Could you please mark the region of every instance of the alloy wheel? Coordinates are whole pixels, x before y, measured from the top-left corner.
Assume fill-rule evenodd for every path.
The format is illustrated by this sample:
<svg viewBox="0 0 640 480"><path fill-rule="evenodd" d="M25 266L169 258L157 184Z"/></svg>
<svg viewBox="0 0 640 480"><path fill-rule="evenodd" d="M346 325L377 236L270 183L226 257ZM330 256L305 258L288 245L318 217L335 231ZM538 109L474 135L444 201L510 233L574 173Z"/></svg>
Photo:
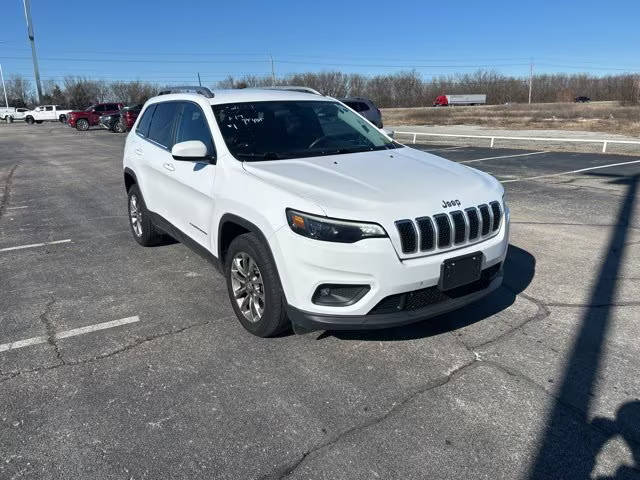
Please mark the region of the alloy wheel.
<svg viewBox="0 0 640 480"><path fill-rule="evenodd" d="M244 252L237 252L231 263L230 276L231 274L231 284L234 298L240 311L249 322L255 323L261 320L265 306L265 291L262 276L257 264L251 256Z"/></svg>
<svg viewBox="0 0 640 480"><path fill-rule="evenodd" d="M129 205L130 220L134 234L138 237L142 236L143 231L142 226L142 212L138 200L137 196L134 194L130 196Z"/></svg>

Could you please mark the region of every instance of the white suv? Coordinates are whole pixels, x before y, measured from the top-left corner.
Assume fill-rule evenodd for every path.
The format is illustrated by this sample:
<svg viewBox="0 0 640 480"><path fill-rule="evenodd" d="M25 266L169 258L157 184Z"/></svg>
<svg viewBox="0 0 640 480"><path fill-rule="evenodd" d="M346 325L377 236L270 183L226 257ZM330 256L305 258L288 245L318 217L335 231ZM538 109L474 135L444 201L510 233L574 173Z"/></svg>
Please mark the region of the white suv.
<svg viewBox="0 0 640 480"><path fill-rule="evenodd" d="M508 244L509 212L504 202L504 189L498 181L486 173L398 144L354 111L334 99L296 89L252 89L215 91L195 87L175 89L148 100L126 140L123 162L132 233L137 243L147 246L162 242L166 234L187 244L217 265L226 278L231 304L241 324L254 335L271 336L292 325L295 332L388 327L414 322L457 308L482 297L499 286Z"/></svg>

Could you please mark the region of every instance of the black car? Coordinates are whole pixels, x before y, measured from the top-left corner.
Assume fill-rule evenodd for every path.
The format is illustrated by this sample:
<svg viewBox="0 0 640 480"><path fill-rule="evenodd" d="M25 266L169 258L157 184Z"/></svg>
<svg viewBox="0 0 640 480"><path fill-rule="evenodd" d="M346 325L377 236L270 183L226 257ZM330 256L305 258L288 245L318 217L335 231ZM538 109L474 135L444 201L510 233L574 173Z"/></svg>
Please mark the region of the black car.
<svg viewBox="0 0 640 480"><path fill-rule="evenodd" d="M590 98L586 96L578 96L573 100L577 103L583 103L590 102Z"/></svg>
<svg viewBox="0 0 640 480"><path fill-rule="evenodd" d="M140 112L143 105L139 105L127 106L120 110L119 112L107 115L100 116L100 125L109 130L116 133L125 133L130 127L131 119L135 120Z"/></svg>

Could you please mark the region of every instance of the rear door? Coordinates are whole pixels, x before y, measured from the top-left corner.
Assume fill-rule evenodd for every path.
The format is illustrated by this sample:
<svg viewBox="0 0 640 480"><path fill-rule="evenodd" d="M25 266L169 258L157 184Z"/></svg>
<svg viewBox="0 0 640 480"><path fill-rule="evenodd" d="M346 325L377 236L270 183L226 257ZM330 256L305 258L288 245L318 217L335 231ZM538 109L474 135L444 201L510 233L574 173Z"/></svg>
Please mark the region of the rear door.
<svg viewBox="0 0 640 480"><path fill-rule="evenodd" d="M141 171L142 178L141 182L143 195L148 209L160 215L169 221L169 213L173 195L168 177L175 169L170 151L173 145L174 127L178 109L178 102L163 102L151 106L145 111L145 115L137 127L136 135L133 146L134 155Z"/></svg>
<svg viewBox="0 0 640 480"><path fill-rule="evenodd" d="M192 102L179 102L175 132L175 143L193 140L198 140L203 142L207 148L208 159L204 159L196 161L188 160L175 160L172 156L169 162L172 168L165 170L167 191L166 197L170 200L167 206L168 220L175 226L199 243L209 249L211 244L211 236L215 233L210 231L214 203L213 190L216 170L215 161L216 153L210 129L203 111L199 105Z"/></svg>
<svg viewBox="0 0 640 480"><path fill-rule="evenodd" d="M41 117L42 120L54 120L55 118L55 113L54 106L50 105L48 105L44 107L44 111Z"/></svg>

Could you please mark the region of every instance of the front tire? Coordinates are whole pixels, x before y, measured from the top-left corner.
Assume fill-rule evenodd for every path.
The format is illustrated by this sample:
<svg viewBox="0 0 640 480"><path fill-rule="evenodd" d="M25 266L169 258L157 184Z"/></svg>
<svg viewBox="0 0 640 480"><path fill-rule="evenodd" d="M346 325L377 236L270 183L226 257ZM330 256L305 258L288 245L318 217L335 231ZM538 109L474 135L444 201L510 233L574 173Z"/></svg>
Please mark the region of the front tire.
<svg viewBox="0 0 640 480"><path fill-rule="evenodd" d="M78 119L76 123L76 129L79 131L87 131L89 128L89 124L88 120L84 119Z"/></svg>
<svg viewBox="0 0 640 480"><path fill-rule="evenodd" d="M119 122L116 122L113 128L113 132L118 133L124 133L126 132L126 128L122 122L118 121Z"/></svg>
<svg viewBox="0 0 640 480"><path fill-rule="evenodd" d="M25 118L25 122L30 125L33 125L35 122L34 118L30 116L28 116Z"/></svg>
<svg viewBox="0 0 640 480"><path fill-rule="evenodd" d="M235 238L227 251L224 270L227 283L229 297L234 311L242 326L251 333L260 337L270 337L282 332L290 326L284 307L285 301L279 281L276 267L266 247L254 233L246 233Z"/></svg>
<svg viewBox="0 0 640 480"><path fill-rule="evenodd" d="M129 188L128 195L128 201L129 223L133 236L137 243L146 247L158 245L163 241L164 237L163 233L154 225L138 186L135 184Z"/></svg>

